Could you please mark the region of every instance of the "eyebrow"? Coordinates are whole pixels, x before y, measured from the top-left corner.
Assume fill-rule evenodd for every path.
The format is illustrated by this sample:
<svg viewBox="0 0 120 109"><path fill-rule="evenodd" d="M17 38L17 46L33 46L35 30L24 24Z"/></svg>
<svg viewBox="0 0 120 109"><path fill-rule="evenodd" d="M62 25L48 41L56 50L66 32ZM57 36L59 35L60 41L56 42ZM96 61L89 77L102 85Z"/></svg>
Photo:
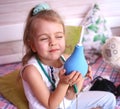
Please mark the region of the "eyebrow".
<svg viewBox="0 0 120 109"><path fill-rule="evenodd" d="M37 35L39 36L39 37L43 35L48 35L49 37L49 34L45 33ZM64 34L64 32L58 31L60 32L56 32L55 34Z"/></svg>
<svg viewBox="0 0 120 109"><path fill-rule="evenodd" d="M60 34L58 33L62 34L60 33L64 34L64 32L57 32L54 34Z"/></svg>

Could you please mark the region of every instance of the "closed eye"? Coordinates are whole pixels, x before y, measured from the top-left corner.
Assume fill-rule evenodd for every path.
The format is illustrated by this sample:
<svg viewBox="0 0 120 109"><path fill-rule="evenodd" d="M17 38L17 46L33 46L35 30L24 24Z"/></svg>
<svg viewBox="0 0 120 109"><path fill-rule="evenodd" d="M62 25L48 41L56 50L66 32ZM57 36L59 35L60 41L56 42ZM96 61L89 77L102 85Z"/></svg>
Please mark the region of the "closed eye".
<svg viewBox="0 0 120 109"><path fill-rule="evenodd" d="M39 40L41 41L45 41L49 39L49 36L47 34L43 34L39 36Z"/></svg>
<svg viewBox="0 0 120 109"><path fill-rule="evenodd" d="M55 37L58 39L60 39L64 37L64 33L62 32L56 32Z"/></svg>
<svg viewBox="0 0 120 109"><path fill-rule="evenodd" d="M50 38L40 38L41 41L48 40Z"/></svg>
<svg viewBox="0 0 120 109"><path fill-rule="evenodd" d="M56 38L63 38L62 34L61 36L56 36Z"/></svg>

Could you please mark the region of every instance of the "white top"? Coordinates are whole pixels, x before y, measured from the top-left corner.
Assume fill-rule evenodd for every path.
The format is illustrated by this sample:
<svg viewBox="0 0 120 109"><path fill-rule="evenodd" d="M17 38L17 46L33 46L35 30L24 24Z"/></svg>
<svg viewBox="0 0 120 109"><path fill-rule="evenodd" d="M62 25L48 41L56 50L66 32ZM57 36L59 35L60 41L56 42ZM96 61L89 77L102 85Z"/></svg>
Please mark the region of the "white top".
<svg viewBox="0 0 120 109"><path fill-rule="evenodd" d="M29 86L27 82L22 79L24 89L26 97L29 103L29 109L46 109L37 99L34 95ZM35 66L37 68L41 75L49 90L52 90L52 86L48 79L42 70L37 61L35 57L33 57L29 60L28 64L27 64L21 69L23 70L26 66L31 65ZM71 100L67 100L65 97L64 99L60 104L58 108L60 109L64 109L64 104L66 109L67 108L70 106L70 105L72 101ZM56 82L55 86L56 84L57 86L59 79L59 73L60 69L64 68L63 67L61 68L52 68L54 69L53 71L55 72L53 72ZM49 74L51 78L50 68L49 66L42 64L44 68L48 74L48 76Z"/></svg>

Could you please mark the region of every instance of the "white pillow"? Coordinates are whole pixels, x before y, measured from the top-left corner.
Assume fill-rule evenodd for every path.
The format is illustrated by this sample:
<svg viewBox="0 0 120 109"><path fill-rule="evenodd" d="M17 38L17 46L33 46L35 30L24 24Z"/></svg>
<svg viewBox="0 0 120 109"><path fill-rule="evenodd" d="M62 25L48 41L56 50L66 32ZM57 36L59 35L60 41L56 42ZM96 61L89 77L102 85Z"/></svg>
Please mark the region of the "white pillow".
<svg viewBox="0 0 120 109"><path fill-rule="evenodd" d="M100 9L98 4L94 4L90 10L87 14L82 23L80 24L83 25L84 25L85 29L84 35L83 38L83 45L85 49L85 53L86 57L90 63L92 63L98 58L101 53L101 48L102 46L108 38L112 37L112 33L110 27L108 25L106 20L102 14L101 15Z"/></svg>

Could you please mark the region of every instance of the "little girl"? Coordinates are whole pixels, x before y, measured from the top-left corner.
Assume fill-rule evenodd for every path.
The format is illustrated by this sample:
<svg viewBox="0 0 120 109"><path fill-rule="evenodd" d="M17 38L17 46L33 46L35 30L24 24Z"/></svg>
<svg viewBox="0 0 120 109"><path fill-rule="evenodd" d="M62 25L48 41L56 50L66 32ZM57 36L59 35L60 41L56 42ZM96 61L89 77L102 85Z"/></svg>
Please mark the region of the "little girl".
<svg viewBox="0 0 120 109"><path fill-rule="evenodd" d="M64 24L60 16L46 4L40 4L31 10L27 19L23 40L26 48L26 53L22 60L23 66L21 70L21 76L25 93L27 99L29 103L29 109L76 109L78 107L78 109L90 109L100 107L103 109L114 109L116 102L115 97L112 93L99 91L90 91L82 92L81 90L83 85L84 79L80 73L81 72L74 71L70 74L69 75L65 75L65 69L63 69L64 62L64 58L62 54L64 53L65 49L65 29ZM76 106L76 93L74 92L73 85L76 84L79 92L78 97L77 107ZM91 70L89 69L87 76L91 78L92 78L91 74Z"/></svg>

